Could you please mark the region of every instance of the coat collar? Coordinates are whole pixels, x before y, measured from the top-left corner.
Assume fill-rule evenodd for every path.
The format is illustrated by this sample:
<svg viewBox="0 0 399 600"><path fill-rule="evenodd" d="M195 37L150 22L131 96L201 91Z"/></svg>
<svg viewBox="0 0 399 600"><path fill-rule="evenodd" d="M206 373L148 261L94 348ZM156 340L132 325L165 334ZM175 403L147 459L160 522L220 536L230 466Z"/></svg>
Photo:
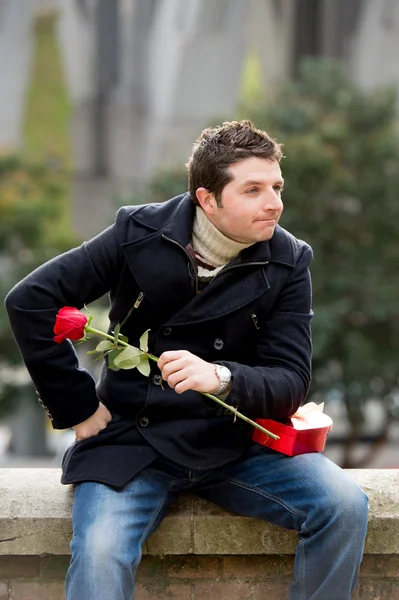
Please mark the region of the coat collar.
<svg viewBox="0 0 399 600"><path fill-rule="evenodd" d="M185 247L191 242L193 222L195 214L195 206L192 201L189 192L178 196L162 204L148 204L131 213L131 218L137 223L147 228L149 232L159 231L163 237L176 242ZM296 264L292 243L287 244L287 240L291 241L292 236L277 224L273 239L257 243L243 250L234 262L240 263L251 262L277 262L292 267Z"/></svg>
<svg viewBox="0 0 399 600"><path fill-rule="evenodd" d="M195 209L188 193L161 204L151 204L134 208L130 214L131 224L128 228L129 241L122 245L127 263L141 290L158 311L162 311L162 321L177 325L200 322L224 316L252 302L266 292L270 287L264 267L270 262L278 262L289 267L294 266L293 254L290 250L283 229L278 228L271 241L260 242L244 250L228 266L225 273L221 272L200 294L196 295L193 289L193 276L188 267L190 260L184 248L190 243Z"/></svg>

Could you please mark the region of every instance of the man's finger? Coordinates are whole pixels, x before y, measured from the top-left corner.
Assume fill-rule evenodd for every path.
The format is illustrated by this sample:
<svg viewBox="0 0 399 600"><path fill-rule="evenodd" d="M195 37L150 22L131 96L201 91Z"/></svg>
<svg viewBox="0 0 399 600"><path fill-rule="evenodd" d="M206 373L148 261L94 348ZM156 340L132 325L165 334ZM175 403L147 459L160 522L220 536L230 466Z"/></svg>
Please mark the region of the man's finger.
<svg viewBox="0 0 399 600"><path fill-rule="evenodd" d="M168 377L178 371L180 371L187 366L183 358L179 359L173 360L165 364L161 369L161 371L163 379L167 380Z"/></svg>
<svg viewBox="0 0 399 600"><path fill-rule="evenodd" d="M180 383L184 382L187 378L187 373L183 370L178 370L169 375L166 380L169 386L173 389Z"/></svg>
<svg viewBox="0 0 399 600"><path fill-rule="evenodd" d="M158 360L158 365L160 369L162 369L164 365L174 360L181 358L184 354L188 354L187 353L186 351L180 351L182 350L178 351L167 351L161 354L161 355Z"/></svg>

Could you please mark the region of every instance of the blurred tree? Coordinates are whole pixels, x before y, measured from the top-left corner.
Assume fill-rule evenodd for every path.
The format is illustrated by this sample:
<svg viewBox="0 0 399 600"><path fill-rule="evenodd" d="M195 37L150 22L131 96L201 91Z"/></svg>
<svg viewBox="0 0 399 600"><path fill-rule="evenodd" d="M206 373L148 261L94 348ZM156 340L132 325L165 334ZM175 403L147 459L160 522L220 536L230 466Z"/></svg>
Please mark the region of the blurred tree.
<svg viewBox="0 0 399 600"><path fill-rule="evenodd" d="M314 373L312 393L322 400L333 392L340 395L346 406L351 429L343 464L346 468L352 466L351 448L362 432L365 401L377 397L385 406L385 425L370 452L386 440L389 423L397 411L399 332L399 283L396 276L399 268L399 141L395 93L389 89L379 89L373 93L361 91L353 85L340 65L332 61L309 59L301 64L298 80L279 89L272 105L258 107L246 115L253 119L256 125L266 129L287 147L287 156L282 165L286 186L284 197L286 204L282 225L311 244L315 253L312 267L315 316L313 323L314 345Z"/></svg>
<svg viewBox="0 0 399 600"><path fill-rule="evenodd" d="M3 297L16 282L41 263L77 243L70 232L70 216L69 212L71 149L68 130L68 117L70 109L55 32L58 13L52 10L47 11L41 10L33 23L35 44L25 110L23 138L19 154L0 154L0 292ZM13 413L10 421L13 429L12 444L13 450L19 454L43 454L45 450L44 424L47 418L37 402L32 384L13 340L5 312L3 307L0 312L0 418Z"/></svg>
<svg viewBox="0 0 399 600"><path fill-rule="evenodd" d="M384 407L385 421L364 462L386 441L391 420L399 416L397 357L399 353L399 282L396 275L399 270L399 140L395 93L388 88L366 93L355 87L337 62L320 59L307 59L301 64L297 80L277 89L272 101L240 107L238 118L248 118L285 144L287 156L281 164L287 188L284 193L285 207L281 224L298 237L307 240L315 250L312 268L315 315L313 323L314 347L313 383L309 398L318 402L337 396L346 406L350 430L342 463L346 467L355 466L352 457L353 445L364 431L364 410L367 399L377 398ZM187 189L186 172L182 169L159 172L150 183L146 193L132 199L133 203L164 200Z"/></svg>
<svg viewBox="0 0 399 600"><path fill-rule="evenodd" d="M60 171L41 163L32 162L17 155L3 154L0 158L0 293L3 298L13 285L40 264L72 246L76 241L59 221L64 209L65 197L64 183L65 175ZM36 404L34 391L21 360L17 347L13 339L4 306L0 312L0 418L19 406L17 399L23 399L30 395Z"/></svg>
<svg viewBox="0 0 399 600"><path fill-rule="evenodd" d="M72 165L72 152L69 128L69 117L71 113L71 104L68 95L56 32L57 22L60 14L54 9L43 9L38 12L32 25L34 32L34 52L30 75L30 84L27 91L22 145L21 150L24 156L36 161L41 160L58 171L59 181L64 174L63 187L63 211L60 206L59 220L66 229L71 226L69 199L71 195L72 180L70 172Z"/></svg>
<svg viewBox="0 0 399 600"><path fill-rule="evenodd" d="M188 186L187 177L187 172L182 166L174 168L162 168L155 172L151 179L138 189L131 195L127 194L116 197L116 208L122 205L137 205L151 202L155 203L164 201L187 191Z"/></svg>
<svg viewBox="0 0 399 600"><path fill-rule="evenodd" d="M68 122L71 112L71 104L65 82L63 67L56 32L57 22L59 15L57 10L40 10L33 23L35 46L30 77L30 83L27 93L24 123L23 149L25 154L31 157L43 156L49 161L63 165L68 170L72 165L72 158L71 141L68 126Z"/></svg>

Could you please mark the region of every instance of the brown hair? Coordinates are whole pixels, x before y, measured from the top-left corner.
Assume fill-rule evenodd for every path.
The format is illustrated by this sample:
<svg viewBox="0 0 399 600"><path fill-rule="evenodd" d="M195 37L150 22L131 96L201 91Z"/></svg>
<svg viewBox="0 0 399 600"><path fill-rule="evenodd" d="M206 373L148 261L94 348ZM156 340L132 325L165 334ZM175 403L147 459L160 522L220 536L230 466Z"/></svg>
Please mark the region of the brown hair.
<svg viewBox="0 0 399 600"><path fill-rule="evenodd" d="M233 178L228 168L233 164L252 157L257 157L280 162L282 158L282 147L264 131L256 128L250 120L223 122L220 126L204 129L194 144L192 155L187 164L189 190L193 203L199 205L196 195L197 188L203 187L214 194L218 206L222 205L221 200L222 190Z"/></svg>

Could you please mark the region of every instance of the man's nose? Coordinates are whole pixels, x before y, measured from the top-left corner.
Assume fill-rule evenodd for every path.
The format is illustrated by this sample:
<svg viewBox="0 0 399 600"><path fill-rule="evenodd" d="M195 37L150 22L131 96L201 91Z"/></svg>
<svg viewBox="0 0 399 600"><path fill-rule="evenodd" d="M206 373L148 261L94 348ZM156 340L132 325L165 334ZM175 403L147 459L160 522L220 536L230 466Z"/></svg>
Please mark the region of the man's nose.
<svg viewBox="0 0 399 600"><path fill-rule="evenodd" d="M265 211L278 211L281 209L282 205L282 201L279 194L274 191L276 190L273 190L265 196L263 204L263 207Z"/></svg>

